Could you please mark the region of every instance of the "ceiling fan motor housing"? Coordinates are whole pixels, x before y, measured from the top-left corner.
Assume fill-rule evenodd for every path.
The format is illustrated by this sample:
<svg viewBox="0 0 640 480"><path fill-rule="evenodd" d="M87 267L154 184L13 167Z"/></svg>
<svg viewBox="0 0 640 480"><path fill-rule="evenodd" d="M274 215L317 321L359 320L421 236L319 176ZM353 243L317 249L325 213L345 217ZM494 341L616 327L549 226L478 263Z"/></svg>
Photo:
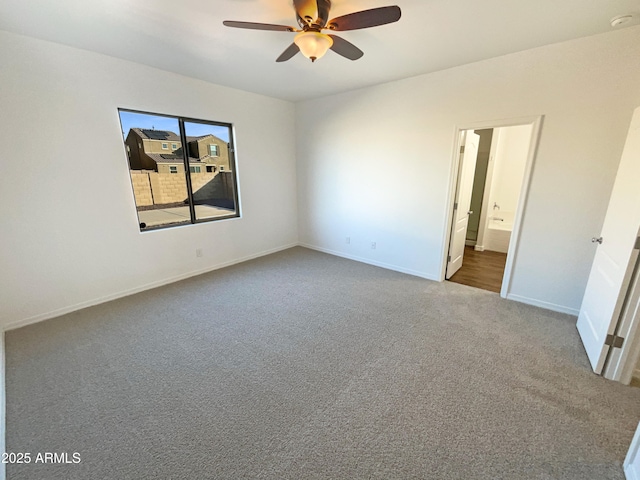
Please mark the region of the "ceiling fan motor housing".
<svg viewBox="0 0 640 480"><path fill-rule="evenodd" d="M324 27L329 19L329 14L331 7L331 0L294 0L293 4L295 9L298 23L302 28L309 27L320 29Z"/></svg>

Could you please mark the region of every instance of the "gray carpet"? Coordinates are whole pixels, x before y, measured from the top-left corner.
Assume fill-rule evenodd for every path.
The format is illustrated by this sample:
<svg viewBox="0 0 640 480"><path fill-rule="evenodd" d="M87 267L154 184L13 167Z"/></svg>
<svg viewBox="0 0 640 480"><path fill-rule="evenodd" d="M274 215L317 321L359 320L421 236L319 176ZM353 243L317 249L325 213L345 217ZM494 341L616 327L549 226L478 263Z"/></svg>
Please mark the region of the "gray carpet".
<svg viewBox="0 0 640 480"><path fill-rule="evenodd" d="M622 463L640 417L640 390L604 380L591 372L575 328L575 318L501 299L499 295L448 282L436 283L304 249L296 248L6 333L7 393L7 450L15 452L80 452L82 463L66 465L8 465L8 479L358 479L623 479Z"/></svg>

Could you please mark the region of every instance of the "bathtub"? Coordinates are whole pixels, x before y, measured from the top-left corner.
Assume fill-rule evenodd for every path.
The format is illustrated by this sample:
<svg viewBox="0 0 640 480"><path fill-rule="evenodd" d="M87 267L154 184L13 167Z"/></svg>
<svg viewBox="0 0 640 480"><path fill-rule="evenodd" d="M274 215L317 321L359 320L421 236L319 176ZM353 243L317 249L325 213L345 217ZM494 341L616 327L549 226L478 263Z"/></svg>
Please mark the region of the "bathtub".
<svg viewBox="0 0 640 480"><path fill-rule="evenodd" d="M487 218L487 222L483 240L483 244L484 250L497 251L495 252L507 253L513 228L514 212L496 212Z"/></svg>

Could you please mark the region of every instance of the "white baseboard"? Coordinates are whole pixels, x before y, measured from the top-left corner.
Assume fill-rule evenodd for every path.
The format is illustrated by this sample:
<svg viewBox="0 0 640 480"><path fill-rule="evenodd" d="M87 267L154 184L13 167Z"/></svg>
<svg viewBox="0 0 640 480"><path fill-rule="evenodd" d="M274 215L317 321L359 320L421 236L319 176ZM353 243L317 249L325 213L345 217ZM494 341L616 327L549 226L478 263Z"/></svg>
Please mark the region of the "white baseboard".
<svg viewBox="0 0 640 480"><path fill-rule="evenodd" d="M128 290L101 297L84 302L13 322L5 326L1 333L0 346L0 452L4 452L6 447L6 407L4 331L18 328L69 313L78 310L179 281L188 278L291 248L296 246L300 246L336 256L434 281L440 281L440 279L425 273L332 250L305 243L294 243L232 260L180 275L144 285ZM627 480L640 480L640 426L632 443L624 465L624 469ZM509 294L508 299L562 313L577 315L579 310L517 295ZM6 480L5 465L0 462L0 480ZM483 246L475 246L476 250L483 251Z"/></svg>
<svg viewBox="0 0 640 480"><path fill-rule="evenodd" d="M0 453L6 452L6 416L5 359L5 331L14 329L39 322L78 310L127 296L188 278L219 269L297 246L298 244L294 243L225 262L203 269L187 273L148 284L132 289L101 297L67 307L10 323L0 330ZM6 480L6 465L0 462L0 480Z"/></svg>
<svg viewBox="0 0 640 480"><path fill-rule="evenodd" d="M640 480L640 424L639 424L631 444L623 465L625 476L627 480Z"/></svg>
<svg viewBox="0 0 640 480"><path fill-rule="evenodd" d="M485 250L485 247L480 245L475 245L474 249L477 251L481 251L481 252Z"/></svg>
<svg viewBox="0 0 640 480"><path fill-rule="evenodd" d="M228 261L213 265L206 268L193 271L147 284L141 286L107 295L69 306L9 323L3 327L4 331L12 330L86 308L162 286L240 263L274 253L298 246L298 243L293 243Z"/></svg>
<svg viewBox="0 0 640 480"><path fill-rule="evenodd" d="M577 309L565 306L543 301L522 296L514 294L508 294L506 297L507 299L530 305L539 307L556 312L569 314L574 316L578 316L579 312Z"/></svg>
<svg viewBox="0 0 640 480"><path fill-rule="evenodd" d="M375 266L394 271L434 281L440 282L441 280L435 276L427 274L426 273L404 268L394 265L348 254L341 252L305 243L300 243L299 246L336 256Z"/></svg>

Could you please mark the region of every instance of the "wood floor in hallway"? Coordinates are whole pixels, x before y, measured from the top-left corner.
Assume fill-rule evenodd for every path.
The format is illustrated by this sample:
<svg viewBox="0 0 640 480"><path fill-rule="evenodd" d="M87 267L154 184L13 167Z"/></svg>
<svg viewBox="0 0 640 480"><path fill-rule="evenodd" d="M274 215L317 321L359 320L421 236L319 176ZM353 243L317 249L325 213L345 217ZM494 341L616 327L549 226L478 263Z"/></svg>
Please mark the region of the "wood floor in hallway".
<svg viewBox="0 0 640 480"><path fill-rule="evenodd" d="M467 246L465 249L464 258L462 267L451 277L450 281L499 293L501 288L507 255L503 253L488 251L478 252L473 247Z"/></svg>

